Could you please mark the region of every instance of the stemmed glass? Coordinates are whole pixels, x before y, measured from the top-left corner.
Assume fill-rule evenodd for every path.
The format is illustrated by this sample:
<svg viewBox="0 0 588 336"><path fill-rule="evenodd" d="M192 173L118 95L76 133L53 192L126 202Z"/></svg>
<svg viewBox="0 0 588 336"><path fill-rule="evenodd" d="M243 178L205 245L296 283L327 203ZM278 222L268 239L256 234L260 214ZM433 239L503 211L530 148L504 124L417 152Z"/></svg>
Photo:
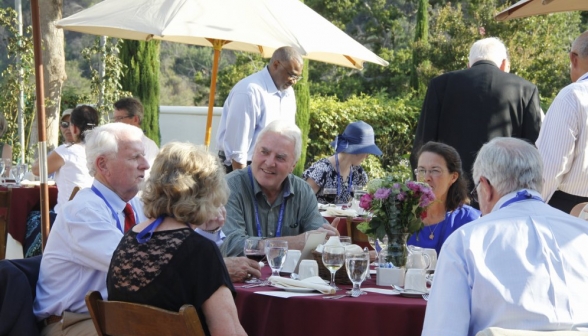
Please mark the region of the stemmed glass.
<svg viewBox="0 0 588 336"><path fill-rule="evenodd" d="M388 243L388 237L384 235L383 239L377 239L372 235L368 235L368 240L369 244L373 247L376 252L376 260L378 260L379 251L386 250Z"/></svg>
<svg viewBox="0 0 588 336"><path fill-rule="evenodd" d="M279 273L286 260L288 248L288 244L287 241L277 240L268 240L265 245L265 252L268 262L268 263L272 270L272 276L280 276Z"/></svg>
<svg viewBox="0 0 588 336"><path fill-rule="evenodd" d="M249 238L245 240L244 249L244 255L248 258L260 262L265 258L265 242L262 238L256 237L252 237L254 238ZM245 281L245 283L260 283L263 282L259 279L250 279Z"/></svg>
<svg viewBox="0 0 588 336"><path fill-rule="evenodd" d="M19 187L21 182L23 179L26 173L28 168L26 164L17 164L17 165L11 168L11 172L15 180L17 188L18 187Z"/></svg>
<svg viewBox="0 0 588 336"><path fill-rule="evenodd" d="M360 288L362 282L365 280L369 270L369 252L358 252L354 253L347 253L345 256L345 262L347 274L353 285L351 292L351 297L357 297L366 292L362 292Z"/></svg>
<svg viewBox="0 0 588 336"><path fill-rule="evenodd" d="M335 275L336 271L340 269L343 265L345 260L345 248L342 246L325 246L323 250L322 256L322 260L325 267L330 271L331 275L331 280L330 284L333 289L339 290L335 283Z"/></svg>
<svg viewBox="0 0 588 336"><path fill-rule="evenodd" d="M0 159L0 181L3 185L4 183L4 174L3 176L5 169L5 161L2 159Z"/></svg>

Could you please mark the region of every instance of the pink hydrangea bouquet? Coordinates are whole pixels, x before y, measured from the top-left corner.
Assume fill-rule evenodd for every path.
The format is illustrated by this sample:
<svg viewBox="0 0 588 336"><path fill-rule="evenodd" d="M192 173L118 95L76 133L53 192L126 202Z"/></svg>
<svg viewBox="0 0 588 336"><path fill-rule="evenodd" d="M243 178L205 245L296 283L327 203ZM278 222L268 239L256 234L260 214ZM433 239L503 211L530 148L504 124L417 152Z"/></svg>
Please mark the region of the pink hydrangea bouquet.
<svg viewBox="0 0 588 336"><path fill-rule="evenodd" d="M362 223L358 226L359 230L366 234L374 236L379 239L391 234L412 234L422 229L423 225L422 221L426 216L426 209L435 199L434 193L428 184L409 180L404 183L395 182L389 177L382 179L371 180L367 187L367 193L361 197L359 206L372 214L372 218L368 221Z"/></svg>

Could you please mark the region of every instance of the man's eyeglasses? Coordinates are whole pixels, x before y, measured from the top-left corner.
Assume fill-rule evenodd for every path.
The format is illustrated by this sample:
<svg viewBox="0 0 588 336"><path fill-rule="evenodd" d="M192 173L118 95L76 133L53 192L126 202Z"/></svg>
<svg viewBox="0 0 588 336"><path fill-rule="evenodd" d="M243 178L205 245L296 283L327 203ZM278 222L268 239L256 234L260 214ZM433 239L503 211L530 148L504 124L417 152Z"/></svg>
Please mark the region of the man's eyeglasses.
<svg viewBox="0 0 588 336"><path fill-rule="evenodd" d="M298 82L299 81L303 79L303 76L300 75L300 76L290 73L287 68L283 65L281 64L283 63L277 63L282 66L287 73L289 77L288 77L290 80Z"/></svg>
<svg viewBox="0 0 588 336"><path fill-rule="evenodd" d="M68 128L70 124L69 122L63 121L60 123L61 128Z"/></svg>
<svg viewBox="0 0 588 336"><path fill-rule="evenodd" d="M479 180L475 185L473 189L472 190L469 195L471 200L476 203L478 203L478 196L477 189L480 184L481 180Z"/></svg>
<svg viewBox="0 0 588 336"><path fill-rule="evenodd" d="M129 118L133 118L133 116L128 115L126 116L121 116L115 117L112 119L116 122L119 122L123 120L124 119Z"/></svg>
<svg viewBox="0 0 588 336"><path fill-rule="evenodd" d="M429 170L427 170L422 168L418 168L414 170L414 174L420 179L425 177L427 173L431 176L434 177L439 177L444 172L440 169L436 168Z"/></svg>

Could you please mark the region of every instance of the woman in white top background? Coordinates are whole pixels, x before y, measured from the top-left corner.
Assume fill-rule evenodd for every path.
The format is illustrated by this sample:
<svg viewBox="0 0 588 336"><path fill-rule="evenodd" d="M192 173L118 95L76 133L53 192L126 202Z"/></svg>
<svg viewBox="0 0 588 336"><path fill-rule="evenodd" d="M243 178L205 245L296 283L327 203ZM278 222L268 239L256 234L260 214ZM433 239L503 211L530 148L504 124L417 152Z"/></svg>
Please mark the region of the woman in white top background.
<svg viewBox="0 0 588 336"><path fill-rule="evenodd" d="M47 158L47 162L48 174L55 173L55 181L58 188L58 192L57 203L52 211L57 215L61 206L69 200L73 190L76 186L81 188L91 187L93 178L89 173L87 166L84 139L84 132L93 128L99 124L99 113L92 107L87 105L83 105L75 108L71 113L69 123L69 129L73 137L73 142L61 145L49 154ZM32 212L27 221L27 231L25 241L25 257L33 256L40 253L40 231L39 229L40 219L36 213ZM39 172L39 164L38 160L32 165L32 172L38 176ZM55 216L50 216L52 224Z"/></svg>

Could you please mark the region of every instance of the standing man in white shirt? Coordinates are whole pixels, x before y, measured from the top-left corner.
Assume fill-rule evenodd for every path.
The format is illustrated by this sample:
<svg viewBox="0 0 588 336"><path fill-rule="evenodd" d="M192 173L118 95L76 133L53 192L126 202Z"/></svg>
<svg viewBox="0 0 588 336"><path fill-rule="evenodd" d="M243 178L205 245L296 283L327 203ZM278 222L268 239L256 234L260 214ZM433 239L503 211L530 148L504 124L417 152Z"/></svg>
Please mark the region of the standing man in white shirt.
<svg viewBox="0 0 588 336"><path fill-rule="evenodd" d="M540 154L534 146L520 139L499 137L492 140L481 148L473 167L473 175L478 195L482 217L459 228L445 242L436 267L435 277L427 307L422 336L471 336L488 327L542 331L573 330L579 325L588 323L588 298L585 287L588 276L588 251L588 227L585 221L562 212L544 203L541 197L543 182L543 166Z"/></svg>
<svg viewBox="0 0 588 336"><path fill-rule="evenodd" d="M138 99L131 97L126 98L123 98L114 103L114 109L113 120L116 122L122 122L137 127L141 129L142 122L144 117L144 107ZM143 134L142 140L145 150L145 155L150 167L155 159L155 158L159 152L159 148L154 141ZM147 180L149 176L150 168L146 171L145 180Z"/></svg>
<svg viewBox="0 0 588 336"><path fill-rule="evenodd" d="M106 298L106 276L112 255L123 235L125 228L147 219L143 214L141 202L136 196L145 173L149 166L144 154L144 147L141 140L143 133L139 128L120 123L113 123L97 127L86 134L86 157L90 175L94 176L92 187L80 190L73 200L64 204L53 226L42 258L34 305L34 313L43 326L42 335L97 335L84 300L86 293L91 290L98 290Z"/></svg>
<svg viewBox="0 0 588 336"><path fill-rule="evenodd" d="M250 164L255 144L260 131L275 119L295 123L296 103L295 95L292 86L302 78L303 62L301 55L292 47L281 47L275 51L269 63L264 69L241 80L232 89L224 104L222 114L217 133L217 144L219 152L219 156L225 165L227 173L245 167Z"/></svg>
<svg viewBox="0 0 588 336"><path fill-rule="evenodd" d="M588 201L588 63L588 31L586 31L573 42L569 55L570 61L570 76L572 83L561 90L555 98L548 111L536 143L544 162L544 170L543 174L545 183L542 196L550 205L567 213L577 204Z"/></svg>

